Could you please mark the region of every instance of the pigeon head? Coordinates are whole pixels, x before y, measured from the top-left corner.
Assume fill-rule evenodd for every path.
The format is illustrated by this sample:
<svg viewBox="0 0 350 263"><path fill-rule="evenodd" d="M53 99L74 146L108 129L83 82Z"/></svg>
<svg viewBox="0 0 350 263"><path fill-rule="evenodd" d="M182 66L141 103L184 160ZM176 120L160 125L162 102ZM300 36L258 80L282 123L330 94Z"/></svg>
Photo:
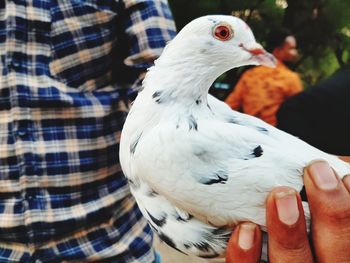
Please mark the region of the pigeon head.
<svg viewBox="0 0 350 263"><path fill-rule="evenodd" d="M155 62L155 66L149 70L143 83L145 88L158 95L160 90L167 90L167 92L162 92L162 99L156 99L159 101L180 101L183 103L192 103L195 99L201 97L205 101L205 95L216 78L225 72L233 68L248 65L262 65L274 67L276 63L274 56L264 50L262 46L257 43L251 30L247 24L237 17L221 15L213 15L198 18L187 24L165 48L161 56Z"/></svg>
<svg viewBox="0 0 350 263"><path fill-rule="evenodd" d="M186 25L164 51L164 55L175 63L181 63L178 58L184 61L189 60L197 66L204 65L215 65L222 73L232 68L248 65L264 65L270 67L274 67L276 63L274 56L264 50L262 46L256 42L254 35L248 25L242 20L234 16L216 15L211 15L198 18Z"/></svg>

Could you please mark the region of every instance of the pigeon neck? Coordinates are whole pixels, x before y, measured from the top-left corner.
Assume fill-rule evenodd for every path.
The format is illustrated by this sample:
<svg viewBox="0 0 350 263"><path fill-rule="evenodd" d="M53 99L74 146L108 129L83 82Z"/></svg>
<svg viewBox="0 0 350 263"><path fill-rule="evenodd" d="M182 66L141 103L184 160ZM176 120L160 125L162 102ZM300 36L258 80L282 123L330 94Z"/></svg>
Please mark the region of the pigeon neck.
<svg viewBox="0 0 350 263"><path fill-rule="evenodd" d="M180 60L173 58L158 60L148 73L144 83L146 89L153 93L153 98L160 102L169 102L185 104L187 105L192 103L205 102L207 98L208 91L213 82L220 74L216 74L214 66L203 63L194 63L195 60L190 58Z"/></svg>

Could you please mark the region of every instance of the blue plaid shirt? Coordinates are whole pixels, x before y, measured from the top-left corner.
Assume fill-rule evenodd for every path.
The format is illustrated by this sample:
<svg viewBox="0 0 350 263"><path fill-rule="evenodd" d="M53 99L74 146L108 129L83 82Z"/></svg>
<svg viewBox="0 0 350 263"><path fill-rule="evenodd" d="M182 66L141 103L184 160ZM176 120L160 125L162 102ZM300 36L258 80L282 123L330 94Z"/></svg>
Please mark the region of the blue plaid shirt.
<svg viewBox="0 0 350 263"><path fill-rule="evenodd" d="M136 86L140 75L160 53L166 42L175 35L175 27L166 0L0 0L0 225L0 262L104 262L154 262L150 229L140 213L130 193L120 167L118 158L120 133L127 112L125 87Z"/></svg>

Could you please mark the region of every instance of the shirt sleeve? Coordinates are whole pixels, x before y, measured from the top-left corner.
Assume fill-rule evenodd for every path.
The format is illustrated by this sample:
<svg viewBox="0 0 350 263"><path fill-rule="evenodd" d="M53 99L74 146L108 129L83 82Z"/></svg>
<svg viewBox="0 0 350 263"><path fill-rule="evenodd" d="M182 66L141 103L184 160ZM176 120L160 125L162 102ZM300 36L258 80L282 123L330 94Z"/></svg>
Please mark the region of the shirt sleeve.
<svg viewBox="0 0 350 263"><path fill-rule="evenodd" d="M289 88L286 95L288 97L293 96L303 91L303 86L300 78L298 74L294 73L294 76L293 81L289 87Z"/></svg>
<svg viewBox="0 0 350 263"><path fill-rule="evenodd" d="M319 132L324 130L316 123L323 123L323 121L320 122L320 117L324 115L321 114L319 104L316 98L311 94L306 92L302 92L295 96L286 99L279 109L276 115L277 119L277 128L285 131L309 143L314 145L322 139Z"/></svg>
<svg viewBox="0 0 350 263"><path fill-rule="evenodd" d="M350 127L344 120L350 120L350 113L348 109L348 99L350 96L349 82L350 84L350 70L343 70L335 74L328 79L321 82L294 96L287 99L281 106L277 115L277 128L283 130L328 153L339 155L350 155L350 141L349 137L350 131Z"/></svg>
<svg viewBox="0 0 350 263"><path fill-rule="evenodd" d="M123 0L124 9L122 15L123 28L128 45L124 62L125 65L139 72L137 77L132 86L135 88L141 84L146 69L153 65L154 60L158 58L166 44L176 35L176 29L172 14L168 4L167 0Z"/></svg>

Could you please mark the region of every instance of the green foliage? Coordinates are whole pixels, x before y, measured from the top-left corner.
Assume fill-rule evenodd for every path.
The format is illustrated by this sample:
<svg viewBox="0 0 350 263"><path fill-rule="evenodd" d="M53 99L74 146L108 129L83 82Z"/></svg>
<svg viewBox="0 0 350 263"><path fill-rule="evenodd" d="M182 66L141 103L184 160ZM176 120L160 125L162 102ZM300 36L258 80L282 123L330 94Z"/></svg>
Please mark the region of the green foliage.
<svg viewBox="0 0 350 263"><path fill-rule="evenodd" d="M178 29L180 29L186 24L193 19L200 16L210 14L232 14L241 17L251 26L258 41L264 44L267 36L271 30L281 27L285 27L291 30L298 40L299 51L301 55L299 62L295 66L295 70L300 73L306 86L314 84L319 81L326 78L340 67L350 63L350 0L344 0L234 0L169 0ZM226 79L226 82L235 82L238 78L240 71L234 70L219 79L221 80Z"/></svg>

